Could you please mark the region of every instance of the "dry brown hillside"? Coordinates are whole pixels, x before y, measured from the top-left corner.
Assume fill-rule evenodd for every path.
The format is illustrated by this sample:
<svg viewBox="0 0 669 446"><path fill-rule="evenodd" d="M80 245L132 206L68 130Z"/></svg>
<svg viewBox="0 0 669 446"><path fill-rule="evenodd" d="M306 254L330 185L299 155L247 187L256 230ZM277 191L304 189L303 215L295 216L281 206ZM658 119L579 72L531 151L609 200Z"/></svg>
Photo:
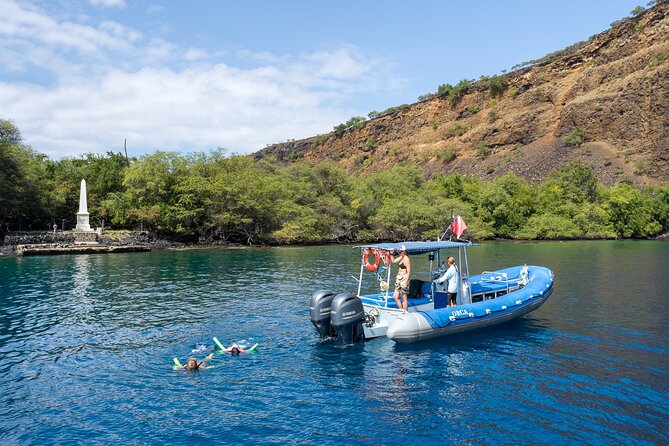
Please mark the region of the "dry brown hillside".
<svg viewBox="0 0 669 446"><path fill-rule="evenodd" d="M352 172L374 172L403 163L419 164L429 171L455 172L489 178L512 171L533 182L541 181L550 172L571 161L579 160L592 164L601 181L609 186L627 179L643 185L669 181L669 2L665 1L637 16L620 21L610 29L532 66L507 74L508 85L494 94L490 87L490 79L482 78L471 85L461 97L448 99L442 96L403 106L348 130L338 137L334 134L271 145L255 154L256 158L272 156L285 161L301 159L311 162L334 160ZM566 144L565 137L577 128L583 129L585 144Z"/></svg>

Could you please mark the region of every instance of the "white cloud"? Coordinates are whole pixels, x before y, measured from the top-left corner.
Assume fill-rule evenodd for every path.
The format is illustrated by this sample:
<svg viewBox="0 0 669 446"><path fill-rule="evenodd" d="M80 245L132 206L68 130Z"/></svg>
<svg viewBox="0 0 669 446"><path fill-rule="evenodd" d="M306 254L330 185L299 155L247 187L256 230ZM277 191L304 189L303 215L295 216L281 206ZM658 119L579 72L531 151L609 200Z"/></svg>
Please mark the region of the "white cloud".
<svg viewBox="0 0 669 446"><path fill-rule="evenodd" d="M246 60L263 63L277 63L286 62L289 60L287 56L280 57L273 54L269 52L254 52L247 50L241 50L236 53L237 57L243 60Z"/></svg>
<svg viewBox="0 0 669 446"><path fill-rule="evenodd" d="M42 11L25 9L10 0L11 18L0 19L0 66L5 58L13 60L12 72L28 72L36 67L48 72L56 80L50 83L3 81L0 76L0 118L13 120L21 130L26 143L54 158L119 148L126 137L130 149L136 148L140 152L164 149L187 151L204 150L221 146L240 152L255 151L270 143L322 133L353 115L365 112L346 105L355 94L386 89L398 81L392 74L388 62L367 56L356 47L346 46L293 56L243 51L235 55L257 65L243 68L226 63L212 63L213 58L223 57L194 47L183 48L176 44L162 39L145 40L141 32L116 22L106 21L94 26L55 20Z"/></svg>
<svg viewBox="0 0 669 446"><path fill-rule="evenodd" d="M142 39L142 34L136 30L124 26L116 22L112 21L105 21L100 24L100 29L114 35L119 38L124 40L128 42L136 42Z"/></svg>
<svg viewBox="0 0 669 446"><path fill-rule="evenodd" d="M140 54L140 59L145 63L150 63L163 62L175 57L178 52L178 47L175 45L163 39L155 38L149 41L147 46L139 50Z"/></svg>
<svg viewBox="0 0 669 446"><path fill-rule="evenodd" d="M89 0L89 3L94 6L113 7L125 7L126 5L125 0Z"/></svg>
<svg viewBox="0 0 669 446"><path fill-rule="evenodd" d="M317 76L326 78L343 79L357 78L370 68L359 62L365 58L355 47L339 48L332 52L323 51L312 54L305 55L304 59L309 62L318 67Z"/></svg>
<svg viewBox="0 0 669 446"><path fill-rule="evenodd" d="M342 110L321 108L328 95L301 84L305 79L297 79L297 83L287 80L286 71L269 67L250 70L242 70L224 65L178 71L150 68L134 72L115 71L87 82L64 83L54 88L0 83L0 108L13 118L23 133L27 143L55 158L117 147L125 137L135 147L154 149L202 150L222 146L241 152L255 151L272 142L316 134L347 117Z"/></svg>
<svg viewBox="0 0 669 446"><path fill-rule="evenodd" d="M184 59L188 61L196 61L205 60L209 58L209 56L207 52L203 50L196 48L188 48L184 54Z"/></svg>
<svg viewBox="0 0 669 446"><path fill-rule="evenodd" d="M57 48L61 50L72 50L88 54L103 50L126 51L132 49L132 41L142 37L139 33L112 22L104 22L100 28L69 22L59 22L38 10L26 8L11 0L6 0L1 2L3 12L0 16L0 37L22 39L52 48Z"/></svg>

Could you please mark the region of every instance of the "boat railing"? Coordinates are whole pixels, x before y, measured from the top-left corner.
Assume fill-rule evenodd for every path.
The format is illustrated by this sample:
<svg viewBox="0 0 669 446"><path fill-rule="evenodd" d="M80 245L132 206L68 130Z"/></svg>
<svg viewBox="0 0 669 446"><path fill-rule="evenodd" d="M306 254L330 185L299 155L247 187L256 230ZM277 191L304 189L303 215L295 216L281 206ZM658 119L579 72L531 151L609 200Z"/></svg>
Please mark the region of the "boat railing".
<svg viewBox="0 0 669 446"><path fill-rule="evenodd" d="M369 303L371 303L376 305L380 307L387 307L387 304L389 300L389 295L386 293L380 293L378 296L368 295L365 296L365 300Z"/></svg>
<svg viewBox="0 0 669 446"><path fill-rule="evenodd" d="M481 273L480 282L484 282L501 283L505 284L506 292L509 293L509 279L506 273L500 273L489 271L485 271Z"/></svg>

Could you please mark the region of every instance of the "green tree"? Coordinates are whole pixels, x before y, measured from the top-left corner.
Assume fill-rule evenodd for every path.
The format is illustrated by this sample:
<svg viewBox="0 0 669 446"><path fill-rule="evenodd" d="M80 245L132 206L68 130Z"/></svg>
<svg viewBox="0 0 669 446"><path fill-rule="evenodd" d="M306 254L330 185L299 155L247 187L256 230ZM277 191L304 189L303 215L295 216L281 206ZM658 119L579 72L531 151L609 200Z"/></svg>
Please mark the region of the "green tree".
<svg viewBox="0 0 669 446"><path fill-rule="evenodd" d="M490 226L497 236L511 238L515 237L515 232L520 228L534 212L536 197L533 188L523 179L512 173L509 173L496 179L492 183L482 186L475 205L475 210L482 221Z"/></svg>
<svg viewBox="0 0 669 446"><path fill-rule="evenodd" d="M669 230L669 183L662 186L652 187L647 187L642 190L642 194L648 199L651 210L651 218L659 223L662 227L661 231L665 232Z"/></svg>
<svg viewBox="0 0 669 446"><path fill-rule="evenodd" d="M571 219L560 215L548 214L532 215L524 226L521 228L517 234L519 238L528 239L571 239L578 238L582 232Z"/></svg>
<svg viewBox="0 0 669 446"><path fill-rule="evenodd" d="M585 203L576 207L572 220L578 227L580 231L579 237L591 239L610 238L615 238L616 234L610 220L610 216L608 212L602 205L598 204Z"/></svg>
<svg viewBox="0 0 669 446"><path fill-rule="evenodd" d="M654 214L652 210L652 200L645 196L638 190L632 186L627 184L621 184L612 188L609 192L604 204L610 216L611 222L617 235L621 237L646 237L659 234L663 227L662 224L654 219Z"/></svg>
<svg viewBox="0 0 669 446"><path fill-rule="evenodd" d="M30 229L47 228L51 225L46 207L49 199L46 194L47 188L45 184L45 156L36 152L29 147L13 143L3 142L0 146L0 205L0 231L7 231L11 229Z"/></svg>
<svg viewBox="0 0 669 446"><path fill-rule="evenodd" d="M46 178L46 156L35 151L28 146L21 144L22 138L19 129L9 121L0 120L0 192L0 232L16 229L47 229L50 225L47 208L48 200Z"/></svg>
<svg viewBox="0 0 669 446"><path fill-rule="evenodd" d="M547 179L543 182L539 188L538 196L539 200L539 209L543 212L554 211L565 205L572 203L596 202L599 198L598 191L598 180L591 165L586 164L579 162L573 162L563 166L557 171L551 173Z"/></svg>
<svg viewBox="0 0 669 446"><path fill-rule="evenodd" d="M129 208L128 222L137 223L141 221L149 228L162 232L177 232L178 218L175 211L175 207L178 200L178 194L175 188L187 173L188 165L188 160L178 153L158 151L152 154L142 157L136 161L127 169L123 183L127 193Z"/></svg>
<svg viewBox="0 0 669 446"><path fill-rule="evenodd" d="M440 194L447 198L459 198L463 196L464 192L464 187L462 177L456 173L447 175L438 172L433 179L433 182L438 189Z"/></svg>
<svg viewBox="0 0 669 446"><path fill-rule="evenodd" d="M20 144L22 141L22 136L20 131L11 121L0 119L0 143Z"/></svg>
<svg viewBox="0 0 669 446"><path fill-rule="evenodd" d="M639 15L645 11L645 8L641 6L637 6L629 13L634 16L638 16Z"/></svg>

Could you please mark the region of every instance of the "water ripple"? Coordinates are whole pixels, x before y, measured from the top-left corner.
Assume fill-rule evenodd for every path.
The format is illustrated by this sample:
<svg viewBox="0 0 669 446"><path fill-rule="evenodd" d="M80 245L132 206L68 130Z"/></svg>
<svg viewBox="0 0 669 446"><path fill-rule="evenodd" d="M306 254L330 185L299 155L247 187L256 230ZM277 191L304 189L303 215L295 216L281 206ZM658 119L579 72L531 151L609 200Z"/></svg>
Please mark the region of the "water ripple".
<svg viewBox="0 0 669 446"><path fill-rule="evenodd" d="M2 259L0 266L0 442L11 444L209 443L390 444L660 444L669 442L669 403L666 298L658 298L669 285L663 266L669 263L666 245L644 244L645 256L635 256L634 285L618 279L607 257L631 253L627 242L574 244L492 244L470 259L480 270L520 263L546 264L558 273L558 287L553 297L536 313L498 328L408 346L381 339L341 350L317 341L308 320L307 298L316 288L351 291L357 287L350 275L359 260L351 247L288 248ZM227 344L246 337L261 342L259 352L236 356L216 356L212 369L193 374L171 370L173 355L185 360L197 341L210 343L213 335ZM599 271L585 283L583 268Z"/></svg>

